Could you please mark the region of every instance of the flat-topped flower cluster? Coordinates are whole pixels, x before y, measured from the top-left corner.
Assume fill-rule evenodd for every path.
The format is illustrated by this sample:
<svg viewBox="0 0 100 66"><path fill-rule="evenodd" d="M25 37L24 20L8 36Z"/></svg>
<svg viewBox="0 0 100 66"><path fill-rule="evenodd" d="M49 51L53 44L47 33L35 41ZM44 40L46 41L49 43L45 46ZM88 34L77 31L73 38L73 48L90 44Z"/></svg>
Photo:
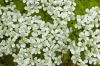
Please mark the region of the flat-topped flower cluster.
<svg viewBox="0 0 100 66"><path fill-rule="evenodd" d="M17 63L18 66L53 66L60 65L62 62L61 58L62 60L63 55L70 51L72 55L71 59L73 62L74 63L80 66L87 66L87 63L92 64L100 63L100 59L99 54L100 56L100 49L99 51L100 45L100 22L99 24L100 16L100 10L98 7L94 7L91 9L86 9L86 14L84 15L77 15L76 18L74 12L76 4L74 0L32 0L22 0L22 2L26 4L24 8L27 13L22 13L18 10L16 9L16 5L12 2L10 2L10 4L6 6L2 6L0 5L0 46L0 57L4 56L3 55L3 54L8 55L10 54L11 55L15 58L14 59L13 61ZM81 32L78 33L78 36L76 36L77 40L77 43L76 41L71 39L70 33L73 33L74 28L68 27L68 23L72 20L77 20L77 22L74 27L81 31ZM43 10L43 11L48 13L49 16L50 14L52 21L52 23L48 21L42 20L43 17L39 14L38 13L42 8ZM60 5L60 3L64 3L64 6L53 6L47 7L43 4L56 4ZM33 3L38 3L38 6L33 7L28 5L31 4L35 4ZM38 15L32 15L33 13L37 13ZM4 0L7 2L8 2L8 0ZM46 18L44 15L44 19ZM83 56L84 54L84 58Z"/></svg>
<svg viewBox="0 0 100 66"><path fill-rule="evenodd" d="M89 10L90 9L86 9L86 14L84 15L77 15L77 25L76 23L75 27L82 30L79 34L78 41L77 45L74 44L74 45L76 48L72 49L77 51L75 52L76 51L72 52L73 56L72 55L72 60L74 60L74 62L78 62L77 61L81 64L78 64L81 66L82 65L86 66L84 65L88 63L90 64L94 64L95 66L96 63L100 64L100 49L99 51L100 47L100 11L99 7L95 6L97 7L93 7ZM80 57L80 55L82 55L83 53L84 57L85 58ZM78 56L79 59L75 58ZM83 52L82 53L82 54L79 53Z"/></svg>
<svg viewBox="0 0 100 66"><path fill-rule="evenodd" d="M44 66L46 65L51 66L55 66L56 63L58 65L62 63L61 58L63 55L64 54L68 51L67 47L67 43L70 42L70 39L68 38L70 31L68 27L67 26L67 21L69 21L74 17L74 13L73 12L75 9L75 2L70 1L64 1L65 2L69 4L66 4L63 8L61 7L46 7L42 6L34 7L33 8L27 5L30 3L32 4L33 3L52 3L50 2L54 3L63 2L63 1L56 1L49 0L49 2L48 2L45 0L40 0L42 1L36 0L23 0L23 3L26 3L26 5L24 9L28 12L26 13L20 13L20 11L16 9L16 4L15 6L13 2L11 2L10 5L5 6L7 7L1 6L0 11L1 18L0 29L1 29L0 36L1 40L0 45L0 56L2 57L4 52L6 55L11 54L14 58L13 62L17 62L18 66L34 66L32 65L40 66ZM31 16L31 14L36 13L34 12L39 13L39 9L43 9L43 11L47 11L47 12L51 17L53 19L53 23L47 22L40 19L43 18L39 15L38 17L37 15ZM70 18L67 18L68 17Z"/></svg>

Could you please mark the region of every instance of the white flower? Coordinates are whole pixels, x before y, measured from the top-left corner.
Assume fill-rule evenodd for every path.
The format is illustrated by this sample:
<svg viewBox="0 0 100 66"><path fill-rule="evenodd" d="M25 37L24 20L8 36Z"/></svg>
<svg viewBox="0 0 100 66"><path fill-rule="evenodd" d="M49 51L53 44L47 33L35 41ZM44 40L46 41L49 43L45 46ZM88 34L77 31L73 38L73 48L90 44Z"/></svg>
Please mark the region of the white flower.
<svg viewBox="0 0 100 66"><path fill-rule="evenodd" d="M29 58L25 58L27 59L24 59L24 65L28 65L29 63Z"/></svg>
<svg viewBox="0 0 100 66"><path fill-rule="evenodd" d="M25 48L26 46L26 44L21 44L21 48Z"/></svg>
<svg viewBox="0 0 100 66"><path fill-rule="evenodd" d="M87 36L89 35L88 32L83 33L85 32L80 32L79 37L80 35L80 38L85 40L89 40L89 38Z"/></svg>
<svg viewBox="0 0 100 66"><path fill-rule="evenodd" d="M78 42L78 46L82 46L82 42Z"/></svg>
<svg viewBox="0 0 100 66"><path fill-rule="evenodd" d="M23 0L23 3L26 3L26 0Z"/></svg>
<svg viewBox="0 0 100 66"><path fill-rule="evenodd" d="M12 47L15 47L15 44L12 44Z"/></svg>
<svg viewBox="0 0 100 66"><path fill-rule="evenodd" d="M21 16L18 20L19 22L23 22L25 19L22 17Z"/></svg>
<svg viewBox="0 0 100 66"><path fill-rule="evenodd" d="M8 2L8 0L5 0L5 2Z"/></svg>
<svg viewBox="0 0 100 66"><path fill-rule="evenodd" d="M68 16L67 12L62 12L61 14L61 18L66 18Z"/></svg>
<svg viewBox="0 0 100 66"><path fill-rule="evenodd" d="M2 15L2 11L0 9L0 15Z"/></svg>
<svg viewBox="0 0 100 66"><path fill-rule="evenodd" d="M80 54L78 52L77 54L73 54L73 57L72 55L71 60L74 62L72 63L76 63L79 59L80 61Z"/></svg>
<svg viewBox="0 0 100 66"><path fill-rule="evenodd" d="M88 13L90 10L89 9L85 9L86 12Z"/></svg>
<svg viewBox="0 0 100 66"><path fill-rule="evenodd" d="M79 59L79 63L76 64L79 66L89 66L87 65L88 61L88 60L81 61L83 60Z"/></svg>

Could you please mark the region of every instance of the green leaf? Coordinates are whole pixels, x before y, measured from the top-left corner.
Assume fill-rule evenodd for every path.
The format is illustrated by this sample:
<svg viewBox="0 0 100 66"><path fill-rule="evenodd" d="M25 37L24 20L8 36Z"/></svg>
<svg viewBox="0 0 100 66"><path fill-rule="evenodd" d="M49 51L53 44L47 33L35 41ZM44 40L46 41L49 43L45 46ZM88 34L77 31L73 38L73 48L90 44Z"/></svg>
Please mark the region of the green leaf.
<svg viewBox="0 0 100 66"><path fill-rule="evenodd" d="M94 1L90 2L89 1L88 8L91 8L95 6L98 6L96 2Z"/></svg>
<svg viewBox="0 0 100 66"><path fill-rule="evenodd" d="M25 4L21 1L14 1L15 6L16 4L16 9L20 10L21 13L22 11L23 13L24 9Z"/></svg>
<svg viewBox="0 0 100 66"><path fill-rule="evenodd" d="M70 51L69 51L64 55L63 56L63 60L70 60L71 59L70 55Z"/></svg>
<svg viewBox="0 0 100 66"><path fill-rule="evenodd" d="M96 4L97 2L98 7L100 7L100 0L95 0Z"/></svg>
<svg viewBox="0 0 100 66"><path fill-rule="evenodd" d="M67 52L66 57L67 60L70 60L71 59L70 54L70 52Z"/></svg>
<svg viewBox="0 0 100 66"><path fill-rule="evenodd" d="M0 5L4 6L5 5L4 0L0 0Z"/></svg>
<svg viewBox="0 0 100 66"><path fill-rule="evenodd" d="M85 6L81 4L83 3L79 0L77 0L75 1L77 5L76 6L76 10L74 11L76 15L81 14L85 14Z"/></svg>

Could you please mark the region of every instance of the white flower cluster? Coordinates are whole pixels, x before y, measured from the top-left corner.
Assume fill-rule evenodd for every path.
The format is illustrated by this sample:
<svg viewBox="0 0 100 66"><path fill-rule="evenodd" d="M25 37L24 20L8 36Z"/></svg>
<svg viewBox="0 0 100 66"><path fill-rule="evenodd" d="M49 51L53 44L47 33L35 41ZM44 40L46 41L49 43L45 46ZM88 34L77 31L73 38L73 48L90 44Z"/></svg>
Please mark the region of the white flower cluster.
<svg viewBox="0 0 100 66"><path fill-rule="evenodd" d="M47 11L47 12L51 17L53 19L61 18L65 20L70 21L70 20L75 18L74 17L73 15L76 15L72 12L75 10L76 3L72 0L63 0L65 1L61 0L47 0L49 1L45 0L40 0L42 1L38 0L26 0L28 1L24 0L22 1L28 5L26 7L25 5L25 10L29 11L28 12L28 15L32 15L30 14L37 12L35 13L39 13L39 9L43 9L43 11ZM29 6L29 4L36 4L39 6L32 5L34 6ZM55 4L59 5L55 7L56 6L49 6L50 5L52 4L57 5ZM60 3L65 3L63 7L59 6L62 4ZM50 4L48 6L47 8L45 5L46 4Z"/></svg>
<svg viewBox="0 0 100 66"><path fill-rule="evenodd" d="M93 64L95 65L96 63L100 64L100 49L99 51L100 47L100 9L96 6L97 7L93 7L89 10L90 9L86 9L86 14L84 15L77 15L77 24L74 26L80 30L82 31L78 34L80 35L75 37L78 37L78 42L79 43L75 44L74 40L71 48L69 45L69 48L72 54L72 58L71 58L75 64L77 62L79 66L89 66L86 64L90 63L88 64Z"/></svg>
<svg viewBox="0 0 100 66"><path fill-rule="evenodd" d="M61 59L64 53L65 54L68 50L67 45L69 44L67 43L71 41L68 37L71 30L67 27L67 21L69 21L72 19L74 19L74 15L73 11L75 10L75 5L76 5L74 1L72 0L53 0L49 0L49 2L46 1L48 0L23 0L23 3L26 3L25 10L29 12L21 14L20 11L16 9L16 4L15 6L13 2L10 2L10 5L4 6L0 6L0 41L0 57L2 57L4 53L6 55L11 54L14 58L14 60L12 60L18 64L18 66L35 66L33 65L40 66L52 66L59 65L62 63ZM52 23L41 20L41 16L36 16L38 15L31 16L31 14L36 13L34 12L39 13L39 9L43 9L45 11L50 15L53 20L53 25ZM59 3L59 5L61 1L62 2L66 3L64 7L43 7L43 3ZM37 3L42 4L42 6L34 7L33 8L27 5L30 3ZM7 0L5 1L9 2Z"/></svg>
<svg viewBox="0 0 100 66"><path fill-rule="evenodd" d="M14 59L13 61L17 63L18 66L53 66L60 65L62 62L61 57L62 59L63 54L66 54L69 49L72 55L71 59L73 62L74 63L80 66L88 66L88 64L93 64L95 65L96 63L100 64L100 21L100 10L97 6L90 9L86 9L86 14L84 15L77 15L76 18L77 23L74 27L78 29L77 34L76 33L77 32L73 32L73 27L71 30L68 26L68 24L70 21L75 19L74 12L76 4L73 0L37 0L22 0L22 2L26 4L24 8L26 12L25 13L21 13L20 11L16 9L16 4L15 6L13 2L10 2L10 4L6 6L1 6L0 4L0 57L2 57L4 53L4 55L11 55L15 58ZM48 21L42 20L43 17L42 17L39 12L42 10L43 13L47 12L51 17L53 23L49 22L49 19ZM75 36L76 40L71 40L70 35L71 33L75 33ZM11 0L5 0L6 4L9 1L13 1ZM39 14L37 15L33 15L34 13ZM48 6L44 6L47 4L48 4ZM59 6L62 4L63 4L63 6ZM45 15L44 16L44 20L47 16L45 18ZM34 5L29 5L32 4Z"/></svg>

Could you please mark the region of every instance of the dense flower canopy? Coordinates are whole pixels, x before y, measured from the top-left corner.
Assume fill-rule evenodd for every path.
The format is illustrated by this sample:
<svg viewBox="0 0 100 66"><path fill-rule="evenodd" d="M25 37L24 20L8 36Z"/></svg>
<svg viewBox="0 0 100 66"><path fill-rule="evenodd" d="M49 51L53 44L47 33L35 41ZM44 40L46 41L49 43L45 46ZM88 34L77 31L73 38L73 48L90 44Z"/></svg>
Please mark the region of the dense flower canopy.
<svg viewBox="0 0 100 66"><path fill-rule="evenodd" d="M0 49L0 57L2 57L5 55L12 55L13 58L14 56L13 62L17 63L17 66L54 66L59 65L64 62L62 60L63 56L69 52L72 56L71 57L72 62L80 66L89 66L86 64L100 64L100 49L99 51L100 45L100 22L99 24L100 18L100 11L99 7L96 6L91 8L92 9L85 9L86 13L87 14L81 15L77 15L74 13L76 4L74 0L30 0L24 0L20 1L24 4L23 11L23 12L17 9L16 7L19 7L11 0L5 0L5 3L9 4L5 6L0 5ZM74 31L75 28L78 31ZM73 22L71 21L77 21L75 22L71 23ZM19 9L21 7L20 5Z"/></svg>

